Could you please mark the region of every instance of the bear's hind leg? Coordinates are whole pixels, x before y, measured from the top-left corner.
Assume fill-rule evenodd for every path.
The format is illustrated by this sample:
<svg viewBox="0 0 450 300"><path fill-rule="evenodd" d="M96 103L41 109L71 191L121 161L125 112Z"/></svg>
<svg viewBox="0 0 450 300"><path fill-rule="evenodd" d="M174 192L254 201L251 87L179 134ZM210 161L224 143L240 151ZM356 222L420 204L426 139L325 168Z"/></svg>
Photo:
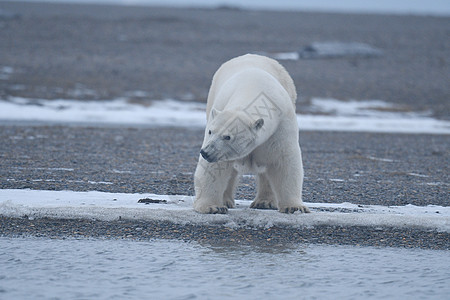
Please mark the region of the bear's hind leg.
<svg viewBox="0 0 450 300"><path fill-rule="evenodd" d="M274 192L276 195L278 203L278 211L285 213L293 213L297 211L305 213L310 213L309 209L305 206L302 200L303 170L301 156L293 155L290 159L286 157L285 163L277 166L273 166L267 170L268 177Z"/></svg>
<svg viewBox="0 0 450 300"><path fill-rule="evenodd" d="M263 173L257 174L257 194L250 206L250 208L263 209L277 209L277 203L276 198L269 181L268 182L267 176Z"/></svg>
<svg viewBox="0 0 450 300"><path fill-rule="evenodd" d="M228 209L223 197L228 185L231 175L234 170L231 163L225 162L209 163L201 157L200 157L194 177L195 195L194 208L197 212L211 214L223 214L227 213Z"/></svg>

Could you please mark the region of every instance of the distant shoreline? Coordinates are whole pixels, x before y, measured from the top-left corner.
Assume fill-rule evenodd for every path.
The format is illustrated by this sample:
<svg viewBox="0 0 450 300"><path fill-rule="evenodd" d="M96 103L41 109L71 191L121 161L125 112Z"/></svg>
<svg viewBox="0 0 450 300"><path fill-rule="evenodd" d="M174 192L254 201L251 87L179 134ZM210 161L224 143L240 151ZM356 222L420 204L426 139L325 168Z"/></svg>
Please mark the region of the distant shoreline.
<svg viewBox="0 0 450 300"><path fill-rule="evenodd" d="M450 5L446 5L435 0L436 4L427 2L427 5L421 5L417 3L413 6L409 3L399 4L393 5L387 2L372 6L366 3L362 4L353 2L349 3L341 2L336 6L335 2L331 1L313 4L307 1L295 1L294 5L291 1L277 1L277 5L272 2L267 3L261 2L242 5L242 2L232 0L208 1L199 0L188 3L183 3L183 0L160 1L148 0L136 0L132 1L120 0L22 0L19 2L29 3L62 4L91 5L109 5L133 7L160 7L190 9L194 8L201 9L243 10L254 11L295 12L317 13L378 15L415 16L425 16L446 17L450 17ZM13 0L2 0L6 2L17 2Z"/></svg>

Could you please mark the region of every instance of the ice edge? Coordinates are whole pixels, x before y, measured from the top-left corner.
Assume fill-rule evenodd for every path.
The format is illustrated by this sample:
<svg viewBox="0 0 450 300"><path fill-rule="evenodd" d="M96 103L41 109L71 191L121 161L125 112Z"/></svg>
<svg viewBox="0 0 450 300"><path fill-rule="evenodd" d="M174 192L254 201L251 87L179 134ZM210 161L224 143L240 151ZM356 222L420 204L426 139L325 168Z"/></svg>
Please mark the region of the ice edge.
<svg viewBox="0 0 450 300"><path fill-rule="evenodd" d="M259 228L266 228L277 226L296 228L320 226L338 226L347 227L356 226L406 228L416 228L433 231L444 232L450 232L450 207L436 206L432 205L424 207L410 205L389 207L373 205L360 205L348 203L305 203L313 212L309 214L302 214L298 213L289 215L269 210L255 210L249 208L250 201L236 200L237 209L230 209L227 215L210 215L200 214L192 210L193 197L180 195L130 194L107 193L101 192L44 191L28 190L0 190L0 211L0 216L20 218L24 217L33 218L78 219L91 219L104 221L129 220L168 222L179 224L208 225L224 226L232 228L248 227ZM167 204L137 204L138 199L147 197L166 200Z"/></svg>

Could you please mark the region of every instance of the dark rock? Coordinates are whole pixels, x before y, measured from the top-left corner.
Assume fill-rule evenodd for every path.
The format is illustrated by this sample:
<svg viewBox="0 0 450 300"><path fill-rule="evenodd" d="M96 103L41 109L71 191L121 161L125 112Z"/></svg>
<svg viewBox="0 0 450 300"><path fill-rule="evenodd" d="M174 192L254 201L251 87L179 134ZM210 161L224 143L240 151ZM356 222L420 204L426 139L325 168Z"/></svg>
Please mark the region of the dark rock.
<svg viewBox="0 0 450 300"><path fill-rule="evenodd" d="M366 58L371 57L377 57L382 55L383 51L364 43L354 42L315 42L305 47L299 51L299 58L306 59L334 58L349 57L362 57Z"/></svg>
<svg viewBox="0 0 450 300"><path fill-rule="evenodd" d="M138 203L150 204L151 203L162 203L166 204L168 202L165 200L157 199L145 198L144 198L139 200L138 199Z"/></svg>

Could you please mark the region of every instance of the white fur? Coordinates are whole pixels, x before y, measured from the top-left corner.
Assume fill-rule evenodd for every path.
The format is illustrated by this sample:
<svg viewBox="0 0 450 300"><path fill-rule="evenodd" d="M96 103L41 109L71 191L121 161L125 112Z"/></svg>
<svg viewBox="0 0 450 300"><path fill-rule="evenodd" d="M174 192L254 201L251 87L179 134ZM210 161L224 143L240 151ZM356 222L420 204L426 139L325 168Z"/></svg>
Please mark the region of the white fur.
<svg viewBox="0 0 450 300"><path fill-rule="evenodd" d="M193 208L200 213L226 213L228 208L234 207L234 193L239 174L245 171L256 172L258 186L257 195L250 207L254 208L277 209L282 212L291 213L297 211L310 212L302 201L303 168L298 138L298 128L295 111L296 91L293 81L285 69L275 60L263 56L247 54L233 59L223 64L214 75L207 102L207 124L200 157L194 179L196 197Z"/></svg>

